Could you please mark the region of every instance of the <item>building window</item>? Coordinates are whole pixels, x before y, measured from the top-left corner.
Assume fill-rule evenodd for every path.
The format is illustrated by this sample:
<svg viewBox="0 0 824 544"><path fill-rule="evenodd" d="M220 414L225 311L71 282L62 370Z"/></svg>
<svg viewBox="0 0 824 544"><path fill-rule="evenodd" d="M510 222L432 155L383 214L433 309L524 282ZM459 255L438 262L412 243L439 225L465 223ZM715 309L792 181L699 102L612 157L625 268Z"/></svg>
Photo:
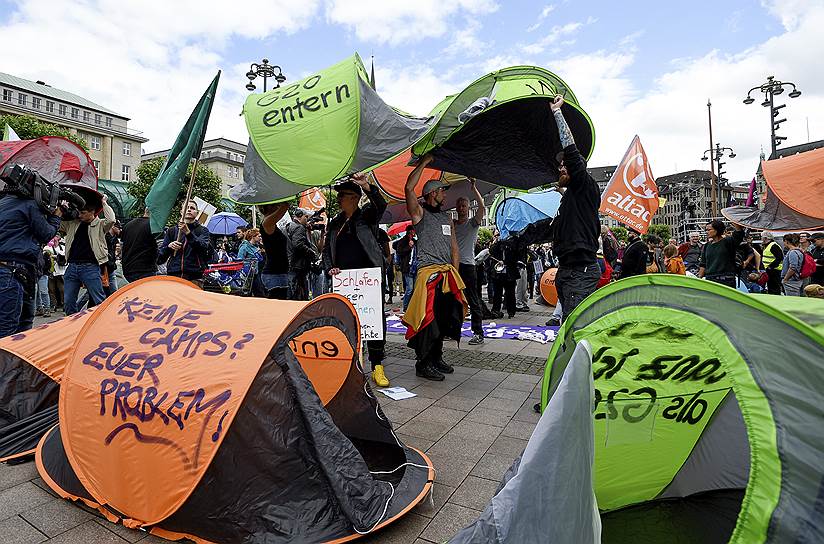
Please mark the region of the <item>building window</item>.
<svg viewBox="0 0 824 544"><path fill-rule="evenodd" d="M229 166L228 169L229 177L237 179L239 179L239 168L234 166Z"/></svg>
<svg viewBox="0 0 824 544"><path fill-rule="evenodd" d="M90 122L91 118L91 116L90 112L86 111L84 111L83 114L83 121L86 122Z"/></svg>
<svg viewBox="0 0 824 544"><path fill-rule="evenodd" d="M245 162L245 156L243 155L239 155L239 161L241 162Z"/></svg>
<svg viewBox="0 0 824 544"><path fill-rule="evenodd" d="M18 104L22 106L26 106L27 104L27 95L22 93L18 93Z"/></svg>
<svg viewBox="0 0 824 544"><path fill-rule="evenodd" d="M90 148L93 150L100 150L101 148L101 140L100 136L92 135L91 134L90 141Z"/></svg>
<svg viewBox="0 0 824 544"><path fill-rule="evenodd" d="M94 160L92 161L96 172L99 176L100 161L96 160Z"/></svg>
<svg viewBox="0 0 824 544"><path fill-rule="evenodd" d="M54 102L50 101L46 101L45 106L45 111L49 113L54 113Z"/></svg>
<svg viewBox="0 0 824 544"><path fill-rule="evenodd" d="M78 119L79 117L79 109L73 107L71 110L71 117L74 119Z"/></svg>
<svg viewBox="0 0 824 544"><path fill-rule="evenodd" d="M98 114L95 114L95 124L97 125L101 125L102 119L102 115Z"/></svg>
<svg viewBox="0 0 824 544"><path fill-rule="evenodd" d="M66 116L67 112L67 106L64 104L60 104L59 103L58 108L59 115L64 116Z"/></svg>
<svg viewBox="0 0 824 544"><path fill-rule="evenodd" d="M112 118L110 117L106 117L105 122L106 127L112 127Z"/></svg>
<svg viewBox="0 0 824 544"><path fill-rule="evenodd" d="M9 102L12 100L12 91L8 89L3 89L3 100Z"/></svg>
<svg viewBox="0 0 824 544"><path fill-rule="evenodd" d="M129 182L130 170L130 166L126 164L122 165L121 174L121 181Z"/></svg>
<svg viewBox="0 0 824 544"><path fill-rule="evenodd" d="M124 156L131 156L131 143L129 142L123 142L122 152Z"/></svg>
<svg viewBox="0 0 824 544"><path fill-rule="evenodd" d="M32 100L32 107L35 109L40 109L41 105L41 99L38 97L33 97Z"/></svg>

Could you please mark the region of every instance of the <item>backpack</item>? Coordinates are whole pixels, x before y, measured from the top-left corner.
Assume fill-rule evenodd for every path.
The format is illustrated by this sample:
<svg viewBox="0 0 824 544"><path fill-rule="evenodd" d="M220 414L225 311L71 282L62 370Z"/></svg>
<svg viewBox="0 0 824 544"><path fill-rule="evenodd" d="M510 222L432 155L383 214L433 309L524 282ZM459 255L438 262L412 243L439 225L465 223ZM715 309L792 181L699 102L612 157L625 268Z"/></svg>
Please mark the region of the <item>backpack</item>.
<svg viewBox="0 0 824 544"><path fill-rule="evenodd" d="M799 278L804 279L810 277L816 270L816 262L812 255L808 252L802 252L803 257L802 262L801 270L799 272Z"/></svg>

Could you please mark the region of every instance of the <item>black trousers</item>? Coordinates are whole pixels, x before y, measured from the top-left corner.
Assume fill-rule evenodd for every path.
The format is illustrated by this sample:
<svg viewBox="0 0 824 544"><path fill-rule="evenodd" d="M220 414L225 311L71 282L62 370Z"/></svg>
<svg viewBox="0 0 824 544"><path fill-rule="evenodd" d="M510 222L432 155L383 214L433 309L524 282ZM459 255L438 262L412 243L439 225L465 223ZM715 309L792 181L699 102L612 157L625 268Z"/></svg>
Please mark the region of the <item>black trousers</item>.
<svg viewBox="0 0 824 544"><path fill-rule="evenodd" d="M496 313L501 311L502 297L507 315L510 316L516 314L516 303L515 298L516 280L512 279L500 279L496 278L494 281L494 288L492 306L492 312Z"/></svg>
<svg viewBox="0 0 824 544"><path fill-rule="evenodd" d="M585 266L574 266L568 267L561 265L556 275L555 282L558 298L562 305L563 321L588 296L596 290L597 284L602 272L596 260Z"/></svg>
<svg viewBox="0 0 824 544"><path fill-rule="evenodd" d="M781 271L777 269L766 268L766 272L768 277L767 286L767 290L768 294L780 295L782 291L781 288Z"/></svg>
<svg viewBox="0 0 824 544"><path fill-rule="evenodd" d="M479 289L477 284L476 273L476 266L462 263L459 263L459 273L466 286L464 293L470 308L471 322L472 333L484 337L482 325L483 317L483 307Z"/></svg>

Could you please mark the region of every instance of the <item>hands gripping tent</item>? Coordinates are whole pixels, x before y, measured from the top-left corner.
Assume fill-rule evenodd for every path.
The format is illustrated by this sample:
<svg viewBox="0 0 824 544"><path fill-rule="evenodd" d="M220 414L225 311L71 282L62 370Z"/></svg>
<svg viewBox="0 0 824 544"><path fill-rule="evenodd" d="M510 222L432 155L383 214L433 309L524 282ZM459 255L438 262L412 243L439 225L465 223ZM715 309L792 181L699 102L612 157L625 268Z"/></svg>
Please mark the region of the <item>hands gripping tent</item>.
<svg viewBox="0 0 824 544"><path fill-rule="evenodd" d="M565 82L547 70L529 66L507 68L485 75L457 94L446 98L425 117L411 116L385 104L372 87L359 56L355 56L288 86L248 97L243 111L250 139L244 170L244 180L230 192L231 198L245 204L273 202L289 198L307 186L324 185L356 172L370 171L405 153L414 158L430 152L434 157L433 167L442 171L493 182L499 185L523 189L557 182L556 154L560 151L559 137L548 104L557 93L565 96L564 113L582 155L589 157L595 144L592 123ZM394 185L403 184L396 171ZM387 187L384 191L393 195L393 188Z"/></svg>
<svg viewBox="0 0 824 544"><path fill-rule="evenodd" d="M635 277L610 284L587 298L566 320L551 350L543 380L543 415L520 464L514 465L484 516L457 536L454 542L528 542L569 542L572 533L576 542L634 543L775 543L824 541L824 434L820 424L824 402L824 301L797 297L753 296L707 281L661 274ZM540 516L535 515L534 504L543 502Z"/></svg>
<svg viewBox="0 0 824 544"><path fill-rule="evenodd" d="M130 283L86 317L68 318L24 337L3 339L0 349L0 363L18 378L2 382L2 413L15 410L19 419L29 417L28 434L42 436L36 450L37 468L47 484L61 496L91 505L112 520L168 538L191 538L198 542L345 542L380 528L406 513L429 492L435 473L427 456L400 443L372 394L357 360L360 347L358 318L348 300L332 294L305 303L242 298L227 308L224 296L202 292L181 280L164 277ZM33 343L50 331L62 338L69 329L76 337L69 351L47 341L39 352ZM37 426L31 417L48 408L59 413L59 425Z"/></svg>

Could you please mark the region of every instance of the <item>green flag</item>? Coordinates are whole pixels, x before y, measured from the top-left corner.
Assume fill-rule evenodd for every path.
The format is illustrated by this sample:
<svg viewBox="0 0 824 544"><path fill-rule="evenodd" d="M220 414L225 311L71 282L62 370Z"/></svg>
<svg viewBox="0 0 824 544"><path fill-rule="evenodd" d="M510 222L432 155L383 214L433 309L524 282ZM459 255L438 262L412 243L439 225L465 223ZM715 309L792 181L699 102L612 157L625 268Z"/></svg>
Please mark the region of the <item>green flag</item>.
<svg viewBox="0 0 824 544"><path fill-rule="evenodd" d="M3 137L3 141L19 141L20 139L19 137L12 127L7 123L4 130Z"/></svg>
<svg viewBox="0 0 824 544"><path fill-rule="evenodd" d="M182 187L190 160L200 155L217 86L220 75L219 71L194 109L169 152L165 162L145 199L146 206L150 209L150 225L153 233L162 232Z"/></svg>

